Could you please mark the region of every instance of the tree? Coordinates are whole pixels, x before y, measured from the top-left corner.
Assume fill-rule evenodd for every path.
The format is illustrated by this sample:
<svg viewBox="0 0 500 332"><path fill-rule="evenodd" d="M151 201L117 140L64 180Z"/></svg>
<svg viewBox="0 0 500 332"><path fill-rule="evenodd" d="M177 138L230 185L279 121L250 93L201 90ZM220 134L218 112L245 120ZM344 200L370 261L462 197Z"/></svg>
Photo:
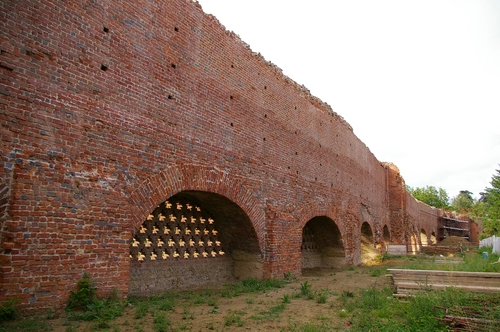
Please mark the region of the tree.
<svg viewBox="0 0 500 332"><path fill-rule="evenodd" d="M427 186L424 188L418 188L420 187L413 188L407 185L407 190L413 197L422 202L431 206L438 208L448 208L449 204L449 198L448 194L445 190L441 188L437 188L433 186Z"/></svg>
<svg viewBox="0 0 500 332"><path fill-rule="evenodd" d="M500 170L496 170L497 174L492 176L491 187L485 188L485 192L481 193L481 197L474 211L475 214L483 220L483 232L486 237L494 235L500 235Z"/></svg>
<svg viewBox="0 0 500 332"><path fill-rule="evenodd" d="M467 190L461 190L459 194L455 197L452 200L452 204L451 208L456 211L460 213L470 213L475 203L474 199L472 196L472 192L471 192Z"/></svg>

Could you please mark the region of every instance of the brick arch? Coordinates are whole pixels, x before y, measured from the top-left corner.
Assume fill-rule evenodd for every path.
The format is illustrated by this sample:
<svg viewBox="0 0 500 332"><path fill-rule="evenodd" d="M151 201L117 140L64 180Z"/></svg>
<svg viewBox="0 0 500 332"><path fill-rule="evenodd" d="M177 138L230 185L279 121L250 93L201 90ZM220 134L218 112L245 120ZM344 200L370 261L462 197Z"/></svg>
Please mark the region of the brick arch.
<svg viewBox="0 0 500 332"><path fill-rule="evenodd" d="M307 202L303 201L296 205L301 207L295 215L296 220L298 220L298 226L301 231L307 223L312 219L319 216L324 216L332 220L336 224L339 229L343 238L344 234L344 225L340 224L338 218L337 210L332 204L327 206L321 206L317 203L314 202L312 203L308 201Z"/></svg>
<svg viewBox="0 0 500 332"><path fill-rule="evenodd" d="M258 241L259 247L262 251L265 237L265 215L260 203L250 190L247 189L243 181L218 168L198 165L171 165L154 176L148 178L133 191L128 201L131 207L132 223L134 228L138 228L143 222L148 214L156 208L161 203L170 197L183 191L203 191L218 194L227 198L239 206L249 218L256 233ZM132 234L136 229L131 229Z"/></svg>
<svg viewBox="0 0 500 332"><path fill-rule="evenodd" d="M391 228L390 224L386 223L385 223L381 225L382 238L380 238L384 241L387 240L391 241L392 236L391 232ZM384 229L387 228L388 233L389 237L387 238L386 239Z"/></svg>

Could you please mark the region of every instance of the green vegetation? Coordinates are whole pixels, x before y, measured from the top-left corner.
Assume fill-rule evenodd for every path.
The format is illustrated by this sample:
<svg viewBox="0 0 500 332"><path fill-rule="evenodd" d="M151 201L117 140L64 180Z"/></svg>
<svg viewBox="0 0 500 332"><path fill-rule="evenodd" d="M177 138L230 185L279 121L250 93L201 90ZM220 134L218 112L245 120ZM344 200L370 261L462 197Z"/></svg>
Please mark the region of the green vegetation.
<svg viewBox="0 0 500 332"><path fill-rule="evenodd" d="M430 270L460 271L481 272L500 272L500 263L496 264L499 259L499 255L491 253L491 248L482 248L481 251L472 251L463 256L463 263L457 264L452 264L454 263L436 265L434 258L430 259L424 256L414 256L404 257L407 261L403 268L411 269ZM488 252L488 258L483 258L482 251Z"/></svg>
<svg viewBox="0 0 500 332"><path fill-rule="evenodd" d="M481 197L472 208L471 216L475 219L481 220L483 224L483 237L489 237L493 235L500 236L500 170L496 170L497 174L493 175L490 183L492 187L487 187L484 192L480 193Z"/></svg>
<svg viewBox="0 0 500 332"><path fill-rule="evenodd" d="M431 186L413 188L407 185L406 189L415 198L431 206L457 212L461 214L466 214L473 220L482 222L483 226L483 231L482 238L486 238L495 235L500 237L500 170L496 170L496 174L493 174L490 183L491 186L485 188L484 192L479 193L480 197L477 201L473 197L473 193L467 190L461 190L458 195L451 199L451 206L448 194L444 189Z"/></svg>
<svg viewBox="0 0 500 332"><path fill-rule="evenodd" d="M4 304L0 304L0 322L8 321L10 320L14 320L16 317L17 311L15 305L17 301L15 300L17 299L11 299Z"/></svg>
<svg viewBox="0 0 500 332"><path fill-rule="evenodd" d="M263 281L259 281L253 278L248 278L239 283L232 285L227 285L222 292L222 296L229 298L241 295L247 293L254 293L267 291L274 288L281 288L290 282L286 280L268 279Z"/></svg>
<svg viewBox="0 0 500 332"><path fill-rule="evenodd" d="M284 291L279 289L290 282L248 279L234 285L228 285L218 290L179 292L170 292L146 298L132 298L127 302L118 300L116 294L104 299L99 299L93 282L89 276L84 275L69 299L64 326L67 332L76 331L118 331L122 330L172 332L204 329L218 331L252 329L256 326L263 327L282 322L282 331L305 332L317 332L349 329L355 331L450 331L451 325L445 319L445 313L461 318L474 317L477 321L490 323L489 329L471 328L476 331L500 331L500 298L496 295L483 295L452 289L441 291L428 290L403 299L394 298L392 289L376 286L380 279L372 279L385 273L385 267L346 267L339 277L345 278L348 274L362 276L374 281L373 286L361 290L345 285L335 293L327 288L315 287L317 279L313 278L294 283ZM484 259L479 251L465 252L463 264L436 264L434 260L418 256L406 257L401 268L470 270L475 271L500 271L500 264L492 264L498 260L498 256L489 253L489 258ZM0 327L0 332L15 331L24 332L53 330L49 320L55 314L49 313L43 317L7 322ZM307 321L297 319L296 308L319 308L317 316L308 315ZM118 309L129 308L126 319L116 320ZM233 297L249 294L236 302ZM194 325L201 320L203 325ZM404 260L399 256L398 263Z"/></svg>
<svg viewBox="0 0 500 332"><path fill-rule="evenodd" d="M391 289L385 289L379 290L371 288L361 291L358 295L347 299L345 304L345 308L352 323L352 331L448 331L444 319L447 308L449 312L455 312L457 316L464 317L471 315L484 321L500 320L500 299L495 295L480 295L453 289L442 291L431 291L417 294L404 300L393 298ZM499 326L493 326L491 331L496 330Z"/></svg>
<svg viewBox="0 0 500 332"><path fill-rule="evenodd" d="M103 299L99 299L96 294L97 290L93 281L86 272L78 282L76 291L71 291L69 301L66 307L69 320L79 320L88 321L97 320L102 328L108 325L106 322L120 316L124 308L124 303L118 299L116 290L108 297Z"/></svg>
<svg viewBox="0 0 500 332"><path fill-rule="evenodd" d="M407 191L415 198L422 202L434 207L439 208L449 208L449 198L448 194L445 190L441 188L437 188L433 186L428 186L420 188L419 187L413 188L409 186L406 186Z"/></svg>

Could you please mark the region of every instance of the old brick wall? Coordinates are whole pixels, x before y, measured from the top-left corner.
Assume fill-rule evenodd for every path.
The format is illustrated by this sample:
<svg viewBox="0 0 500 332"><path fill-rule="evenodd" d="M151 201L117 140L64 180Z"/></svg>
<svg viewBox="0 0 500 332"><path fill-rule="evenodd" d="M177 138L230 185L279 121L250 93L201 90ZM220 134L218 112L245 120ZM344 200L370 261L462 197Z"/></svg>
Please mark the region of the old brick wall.
<svg viewBox="0 0 500 332"><path fill-rule="evenodd" d="M138 1L101 1L5 0L0 3L0 127L2 162L0 193L1 249L0 302L17 296L20 307L37 310L64 304L79 278L86 272L94 278L100 291L106 293L116 287L121 294L128 294L131 267L129 255L130 241L135 231L158 205L177 193L192 192L194 196L222 207L222 197L242 211L232 220L234 209L228 208L220 213L232 241L242 246L233 248L238 257L257 257L257 261L240 267L239 271L262 267L262 271L250 272L265 277L282 277L285 272L300 274L302 229L314 217L327 217L338 227L347 264L360 263L360 234L363 221L370 225L375 242L380 242L384 225L388 227L397 243L404 241L405 221L414 213L407 211L399 171L379 162L366 146L355 136L350 126L328 106L283 74L279 68L254 52L234 34L225 30L214 17L204 14L199 5L189 0Z"/></svg>

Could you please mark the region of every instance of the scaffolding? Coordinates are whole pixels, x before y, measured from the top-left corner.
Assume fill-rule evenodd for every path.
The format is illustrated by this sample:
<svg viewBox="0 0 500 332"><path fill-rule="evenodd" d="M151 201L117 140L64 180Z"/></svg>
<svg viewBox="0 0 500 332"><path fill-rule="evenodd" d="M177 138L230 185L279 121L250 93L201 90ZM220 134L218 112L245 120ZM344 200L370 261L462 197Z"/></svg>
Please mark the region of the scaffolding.
<svg viewBox="0 0 500 332"><path fill-rule="evenodd" d="M445 217L438 217L438 241L441 241L450 236L456 236L464 238L468 240L470 237L470 222L466 220L461 220L453 218Z"/></svg>

